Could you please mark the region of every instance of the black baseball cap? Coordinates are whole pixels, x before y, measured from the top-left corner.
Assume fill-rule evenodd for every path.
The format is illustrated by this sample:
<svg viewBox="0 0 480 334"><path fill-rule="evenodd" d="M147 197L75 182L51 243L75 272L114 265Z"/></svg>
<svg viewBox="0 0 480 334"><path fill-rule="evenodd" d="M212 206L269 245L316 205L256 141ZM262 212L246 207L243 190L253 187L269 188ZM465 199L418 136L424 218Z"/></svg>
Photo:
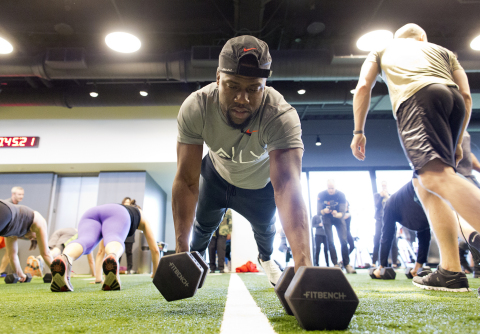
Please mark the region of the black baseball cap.
<svg viewBox="0 0 480 334"><path fill-rule="evenodd" d="M219 58L219 64L218 71L230 74L239 75L250 77L254 77L267 78L271 76L272 71L270 71L271 62L272 60L269 51L268 45L263 41L249 35L242 35L228 40L222 49ZM254 55L258 63L258 67L254 67L239 65L240 59L247 55Z"/></svg>

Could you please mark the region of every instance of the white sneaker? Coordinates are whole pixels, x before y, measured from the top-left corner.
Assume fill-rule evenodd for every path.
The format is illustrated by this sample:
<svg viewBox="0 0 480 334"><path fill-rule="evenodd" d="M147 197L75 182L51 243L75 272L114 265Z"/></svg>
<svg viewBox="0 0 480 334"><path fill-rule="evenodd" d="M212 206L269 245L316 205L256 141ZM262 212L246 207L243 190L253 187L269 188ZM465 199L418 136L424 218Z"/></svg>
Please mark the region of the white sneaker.
<svg viewBox="0 0 480 334"><path fill-rule="evenodd" d="M263 269L272 287L275 287L279 279L282 274L282 272L277 264L274 260L264 261L263 261L259 258L258 257L258 261L260 265Z"/></svg>
<svg viewBox="0 0 480 334"><path fill-rule="evenodd" d="M52 292L63 292L74 291L73 287L70 282L71 270L71 265L66 255L63 254L56 257L52 263L51 266L52 279L50 288Z"/></svg>

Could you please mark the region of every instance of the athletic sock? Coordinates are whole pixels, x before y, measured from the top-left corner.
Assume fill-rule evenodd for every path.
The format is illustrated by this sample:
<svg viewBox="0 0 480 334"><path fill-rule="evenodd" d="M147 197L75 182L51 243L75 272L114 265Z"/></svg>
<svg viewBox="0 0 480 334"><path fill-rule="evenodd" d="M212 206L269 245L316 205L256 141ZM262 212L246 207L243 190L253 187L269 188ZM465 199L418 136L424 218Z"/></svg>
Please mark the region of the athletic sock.
<svg viewBox="0 0 480 334"><path fill-rule="evenodd" d="M479 251L480 251L480 236L478 232L477 231L473 231L468 238L468 240L469 244Z"/></svg>

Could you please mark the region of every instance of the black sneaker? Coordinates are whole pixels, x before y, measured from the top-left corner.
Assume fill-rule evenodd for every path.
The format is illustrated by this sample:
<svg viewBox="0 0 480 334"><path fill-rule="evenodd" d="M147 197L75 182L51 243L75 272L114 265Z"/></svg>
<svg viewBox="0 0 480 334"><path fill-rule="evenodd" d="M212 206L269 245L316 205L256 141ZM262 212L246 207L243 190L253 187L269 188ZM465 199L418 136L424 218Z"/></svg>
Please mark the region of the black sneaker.
<svg viewBox="0 0 480 334"><path fill-rule="evenodd" d="M467 292L471 291L469 288L468 280L464 272L451 272L445 270L439 266L436 271L427 275L428 276L420 277L418 276L414 277L412 283L418 287L423 289L430 290L453 292Z"/></svg>

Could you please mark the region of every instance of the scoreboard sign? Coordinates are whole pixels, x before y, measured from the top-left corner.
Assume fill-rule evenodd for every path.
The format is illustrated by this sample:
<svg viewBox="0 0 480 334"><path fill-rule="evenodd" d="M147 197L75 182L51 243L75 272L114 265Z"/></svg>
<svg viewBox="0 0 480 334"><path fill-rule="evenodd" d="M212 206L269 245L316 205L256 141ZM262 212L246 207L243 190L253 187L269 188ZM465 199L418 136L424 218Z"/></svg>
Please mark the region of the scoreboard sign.
<svg viewBox="0 0 480 334"><path fill-rule="evenodd" d="M39 145L39 141L40 137L32 137L18 136L14 136L12 137L0 137L0 148L19 148L34 147L38 147Z"/></svg>

